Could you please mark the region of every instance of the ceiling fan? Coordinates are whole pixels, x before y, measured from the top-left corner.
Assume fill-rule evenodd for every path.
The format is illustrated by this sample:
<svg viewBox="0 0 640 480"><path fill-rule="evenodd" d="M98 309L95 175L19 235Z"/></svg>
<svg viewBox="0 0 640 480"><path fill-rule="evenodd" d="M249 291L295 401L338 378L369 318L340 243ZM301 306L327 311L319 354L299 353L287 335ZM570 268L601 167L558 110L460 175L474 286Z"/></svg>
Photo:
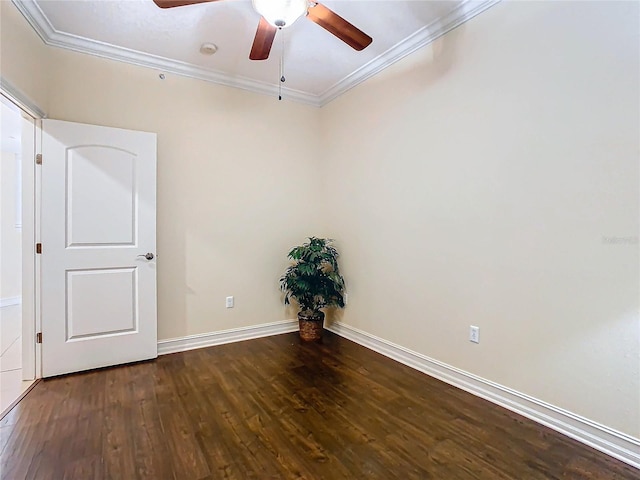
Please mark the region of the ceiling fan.
<svg viewBox="0 0 640 480"><path fill-rule="evenodd" d="M249 57L252 60L264 60L268 58L277 30L292 25L298 18L305 16L356 50L360 51L367 47L372 42L372 38L328 8L312 0L252 0L253 7L261 16ZM221 0L153 0L155 4L161 8L170 8Z"/></svg>

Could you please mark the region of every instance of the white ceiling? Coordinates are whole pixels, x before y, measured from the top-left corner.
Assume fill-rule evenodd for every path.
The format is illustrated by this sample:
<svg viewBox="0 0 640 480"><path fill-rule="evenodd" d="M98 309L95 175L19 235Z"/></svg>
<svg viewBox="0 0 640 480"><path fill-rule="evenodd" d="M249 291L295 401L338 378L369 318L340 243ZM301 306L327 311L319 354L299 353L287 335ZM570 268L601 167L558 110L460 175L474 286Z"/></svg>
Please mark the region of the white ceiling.
<svg viewBox="0 0 640 480"><path fill-rule="evenodd" d="M357 52L311 21L302 18L288 28L278 32L269 59L265 61L250 61L248 57L260 16L253 10L251 0L228 0L160 10L151 0L12 0L47 44L155 68L161 72L179 74L268 94L274 95L278 86L280 58L284 50L284 68L286 79L283 97L320 107L355 85L493 5L497 0L329 0L321 2L375 39L364 51ZM215 43L219 49L213 57L199 54L200 45L206 42Z"/></svg>

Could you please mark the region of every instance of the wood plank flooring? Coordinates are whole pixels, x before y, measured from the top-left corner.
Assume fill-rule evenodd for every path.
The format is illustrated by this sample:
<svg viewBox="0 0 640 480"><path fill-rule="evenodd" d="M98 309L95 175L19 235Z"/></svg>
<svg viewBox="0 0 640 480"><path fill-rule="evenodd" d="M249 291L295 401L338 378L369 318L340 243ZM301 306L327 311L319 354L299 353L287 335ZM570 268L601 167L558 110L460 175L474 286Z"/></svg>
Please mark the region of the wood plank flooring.
<svg viewBox="0 0 640 480"><path fill-rule="evenodd" d="M0 477L4 479L155 479L448 479L626 479L640 479L639 471L517 415L411 369L326 331L324 344L301 345L295 333L164 356L155 361L43 380L0 423Z"/></svg>

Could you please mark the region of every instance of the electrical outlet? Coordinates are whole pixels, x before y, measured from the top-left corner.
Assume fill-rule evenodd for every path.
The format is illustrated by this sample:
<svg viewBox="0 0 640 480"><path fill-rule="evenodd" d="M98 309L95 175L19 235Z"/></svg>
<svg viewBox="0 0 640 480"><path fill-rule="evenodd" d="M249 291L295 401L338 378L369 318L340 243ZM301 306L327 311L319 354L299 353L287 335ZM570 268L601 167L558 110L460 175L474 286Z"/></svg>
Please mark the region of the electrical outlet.
<svg viewBox="0 0 640 480"><path fill-rule="evenodd" d="M226 299L226 308L233 308L234 306L234 297L232 296L227 296Z"/></svg>
<svg viewBox="0 0 640 480"><path fill-rule="evenodd" d="M475 326L471 325L473 326L470 326L469 335L469 341L470 341L474 343L479 343L479 327Z"/></svg>
<svg viewBox="0 0 640 480"><path fill-rule="evenodd" d="M344 305L346 306L348 303L348 294L346 293L343 294Z"/></svg>

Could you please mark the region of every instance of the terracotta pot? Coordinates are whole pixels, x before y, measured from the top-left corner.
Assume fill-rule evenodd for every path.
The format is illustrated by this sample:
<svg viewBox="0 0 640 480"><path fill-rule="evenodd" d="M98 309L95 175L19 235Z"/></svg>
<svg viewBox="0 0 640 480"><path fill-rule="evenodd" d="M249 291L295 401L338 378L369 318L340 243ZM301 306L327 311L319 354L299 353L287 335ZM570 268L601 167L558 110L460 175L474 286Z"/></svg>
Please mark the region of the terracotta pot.
<svg viewBox="0 0 640 480"><path fill-rule="evenodd" d="M324 312L315 312L309 315L301 312L298 315L300 335L301 340L305 342L320 342L322 339Z"/></svg>

